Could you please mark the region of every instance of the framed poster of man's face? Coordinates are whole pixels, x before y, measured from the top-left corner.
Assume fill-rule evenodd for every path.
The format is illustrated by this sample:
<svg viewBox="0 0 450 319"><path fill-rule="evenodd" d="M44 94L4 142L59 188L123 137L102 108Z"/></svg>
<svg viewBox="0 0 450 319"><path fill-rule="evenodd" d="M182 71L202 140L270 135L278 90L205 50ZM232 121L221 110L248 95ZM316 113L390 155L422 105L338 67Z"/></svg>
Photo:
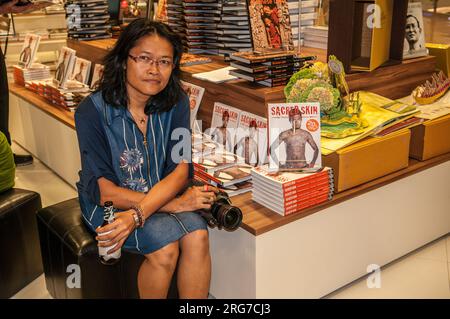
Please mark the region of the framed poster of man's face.
<svg viewBox="0 0 450 319"><path fill-rule="evenodd" d="M423 23L422 4L419 2L415 2L413 3L409 3L408 8L405 27L405 34L403 54L403 58L411 58L428 55L428 51L425 45L424 22Z"/></svg>

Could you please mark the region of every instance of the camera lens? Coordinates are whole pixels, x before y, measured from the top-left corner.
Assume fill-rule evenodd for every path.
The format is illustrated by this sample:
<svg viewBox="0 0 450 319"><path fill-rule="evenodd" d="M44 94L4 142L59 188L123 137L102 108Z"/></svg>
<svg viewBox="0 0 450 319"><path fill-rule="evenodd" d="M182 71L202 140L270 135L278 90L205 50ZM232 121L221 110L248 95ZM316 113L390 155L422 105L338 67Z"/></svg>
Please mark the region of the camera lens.
<svg viewBox="0 0 450 319"><path fill-rule="evenodd" d="M232 206L222 206L218 213L219 222L225 229L229 231L233 231L237 229L240 225L242 221L242 213L240 209L236 207Z"/></svg>

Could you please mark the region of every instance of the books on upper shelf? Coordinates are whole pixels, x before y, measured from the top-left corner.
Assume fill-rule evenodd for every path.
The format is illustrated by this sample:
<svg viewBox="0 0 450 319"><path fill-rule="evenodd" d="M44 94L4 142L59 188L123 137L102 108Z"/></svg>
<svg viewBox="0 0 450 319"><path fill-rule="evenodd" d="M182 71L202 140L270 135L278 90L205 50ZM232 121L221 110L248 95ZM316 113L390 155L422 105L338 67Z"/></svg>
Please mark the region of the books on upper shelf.
<svg viewBox="0 0 450 319"><path fill-rule="evenodd" d="M405 30L405 38L404 43L403 58L406 59L429 55L428 54L428 50L425 45L425 28L423 20L422 2L413 2L409 1L408 6Z"/></svg>
<svg viewBox="0 0 450 319"><path fill-rule="evenodd" d="M221 20L217 27L221 32L218 38L218 43L221 48L227 48L224 50L219 50L219 54L227 55L227 56L233 52L238 52L243 50L241 49L252 49L252 43L250 30L250 26L248 22L249 17L247 5L245 0L239 1L223 1L221 15Z"/></svg>
<svg viewBox="0 0 450 319"><path fill-rule="evenodd" d="M293 40L288 7L286 0L248 0L248 8L253 44L253 50L259 52L264 52L274 50L291 50L293 47Z"/></svg>
<svg viewBox="0 0 450 319"><path fill-rule="evenodd" d="M220 145L227 151L232 152L234 147L235 141L235 137L241 111L233 107L219 102L215 102L213 112L211 123L211 127L208 131L208 133L212 138L215 141Z"/></svg>
<svg viewBox="0 0 450 319"><path fill-rule="evenodd" d="M188 49L188 53L196 54L197 53L201 54L204 53L218 53L218 41L216 36L210 36L212 33L217 34L217 25L221 20L221 2L213 2L202 0L198 0L194 2L190 1L182 1L182 13L186 28L185 30L186 36L183 42L184 46ZM187 36L189 34L191 35L195 34L197 38L195 39L191 36Z"/></svg>
<svg viewBox="0 0 450 319"><path fill-rule="evenodd" d="M268 104L268 137L270 150L269 157L269 169L273 171L316 171L321 168L321 160L320 145L321 141L320 132L320 105L317 101L312 103L286 103Z"/></svg>
<svg viewBox="0 0 450 319"><path fill-rule="evenodd" d="M316 59L316 56L309 56L303 57L292 51L261 54L250 51L243 52L236 52L230 56L231 60L239 61L247 64L266 63L266 65L270 65L278 63L279 64L289 62L302 62Z"/></svg>
<svg viewBox="0 0 450 319"><path fill-rule="evenodd" d="M299 56L295 53L291 53L261 54L256 54L252 52L240 52L238 53L234 53L230 56L231 60L231 66L237 69L230 71L230 74L242 79L266 86L271 87L285 85L293 74L299 70L307 60L314 60L316 56L307 56L303 57Z"/></svg>
<svg viewBox="0 0 450 319"><path fill-rule="evenodd" d="M248 112L241 111L239 118L237 131L236 132L236 142L234 148L234 153L243 158L244 162L249 165L254 166L266 164L268 159L267 154L267 120L264 118Z"/></svg>
<svg viewBox="0 0 450 319"><path fill-rule="evenodd" d="M86 60L78 57L77 58L76 56L75 61L74 69L72 73L71 79L82 83L87 84L89 80L90 71L91 67L91 61Z"/></svg>
<svg viewBox="0 0 450 319"><path fill-rule="evenodd" d="M334 192L333 171L330 167L325 167L319 171L310 173L288 172L282 172L272 173L267 165L252 168L251 172L253 185L253 200L265 206L281 215L285 216L330 200Z"/></svg>
<svg viewBox="0 0 450 319"><path fill-rule="evenodd" d="M35 56L38 49L41 37L42 36L40 36L36 34L26 34L23 45L19 57L19 65L25 68L28 68L34 61Z"/></svg>
<svg viewBox="0 0 450 319"><path fill-rule="evenodd" d="M68 80L70 79L72 74L76 56L76 51L67 47L63 46L60 51L56 69L55 76L55 81L59 86L63 88Z"/></svg>
<svg viewBox="0 0 450 319"><path fill-rule="evenodd" d="M190 125L191 129L194 129L194 125L199 107L201 103L205 88L196 85L183 81L181 81L182 86L189 98L190 114Z"/></svg>
<svg viewBox="0 0 450 319"><path fill-rule="evenodd" d="M68 38L71 38L81 40L88 40L108 38L112 37L111 28L110 17L108 9L108 2L104 0L88 1L82 0L67 0L65 3L65 7L67 19ZM119 9L120 11L123 9L121 5Z"/></svg>

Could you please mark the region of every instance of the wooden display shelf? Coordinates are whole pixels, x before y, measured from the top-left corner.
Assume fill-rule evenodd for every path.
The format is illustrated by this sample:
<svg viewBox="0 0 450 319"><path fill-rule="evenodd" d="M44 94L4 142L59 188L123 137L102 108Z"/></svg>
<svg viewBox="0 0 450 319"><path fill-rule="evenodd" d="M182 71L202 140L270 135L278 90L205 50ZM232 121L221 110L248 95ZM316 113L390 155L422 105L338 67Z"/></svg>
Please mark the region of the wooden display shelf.
<svg viewBox="0 0 450 319"><path fill-rule="evenodd" d="M193 78L192 74L210 71L229 65L222 58L213 56L211 63L186 67L181 68L181 78L206 89L197 117L202 120L205 129L210 126L214 102L221 102L266 118L267 103L277 103L285 101L283 87L268 88L243 80L236 80L218 84ZM364 72L346 75L350 91L365 90L373 92L392 99L396 99L409 95L415 87L427 80L435 70L436 61L434 57L429 56L420 58L407 60L397 65L380 67L372 72ZM68 39L68 46L77 51L77 56L90 60L96 63L101 63L103 58L110 48L114 46L116 39L112 39L88 41L79 41ZM316 55L319 61L326 62L326 50L305 47L300 49L301 55Z"/></svg>
<svg viewBox="0 0 450 319"><path fill-rule="evenodd" d="M350 189L335 195L331 201L324 203L312 208L304 210L298 213L286 216L282 216L259 204L253 201L251 193L248 193L232 197L232 202L242 210L244 215L242 228L254 235L257 236L297 220L305 217L352 198L388 184L400 179L450 160L450 153L449 153L424 161L418 161L410 158L408 167L390 174ZM9 88L11 93L16 95L45 112L57 120L74 129L75 128L74 117L74 113L66 110L61 107L53 105L35 93L13 83L11 83Z"/></svg>
<svg viewBox="0 0 450 319"><path fill-rule="evenodd" d="M256 236L277 228L320 211L344 201L350 200L355 197L403 178L440 164L450 160L450 153L449 153L421 162L410 158L408 167L345 191L334 195L332 200L294 214L286 216L282 216L255 202L251 198L251 193L248 193L232 197L232 203L242 209L244 215L242 227Z"/></svg>

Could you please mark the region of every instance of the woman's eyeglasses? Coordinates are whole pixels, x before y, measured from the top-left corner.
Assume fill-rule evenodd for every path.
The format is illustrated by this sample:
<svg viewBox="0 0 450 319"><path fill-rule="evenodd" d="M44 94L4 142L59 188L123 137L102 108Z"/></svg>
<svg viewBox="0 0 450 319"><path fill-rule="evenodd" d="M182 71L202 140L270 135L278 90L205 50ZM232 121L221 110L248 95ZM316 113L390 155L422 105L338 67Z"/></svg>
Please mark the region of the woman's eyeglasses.
<svg viewBox="0 0 450 319"><path fill-rule="evenodd" d="M135 61L137 63L148 66L156 65L157 68L161 70L166 70L170 69L173 63L170 59L164 58L157 60L154 59L144 55L137 56L129 55L129 57Z"/></svg>

